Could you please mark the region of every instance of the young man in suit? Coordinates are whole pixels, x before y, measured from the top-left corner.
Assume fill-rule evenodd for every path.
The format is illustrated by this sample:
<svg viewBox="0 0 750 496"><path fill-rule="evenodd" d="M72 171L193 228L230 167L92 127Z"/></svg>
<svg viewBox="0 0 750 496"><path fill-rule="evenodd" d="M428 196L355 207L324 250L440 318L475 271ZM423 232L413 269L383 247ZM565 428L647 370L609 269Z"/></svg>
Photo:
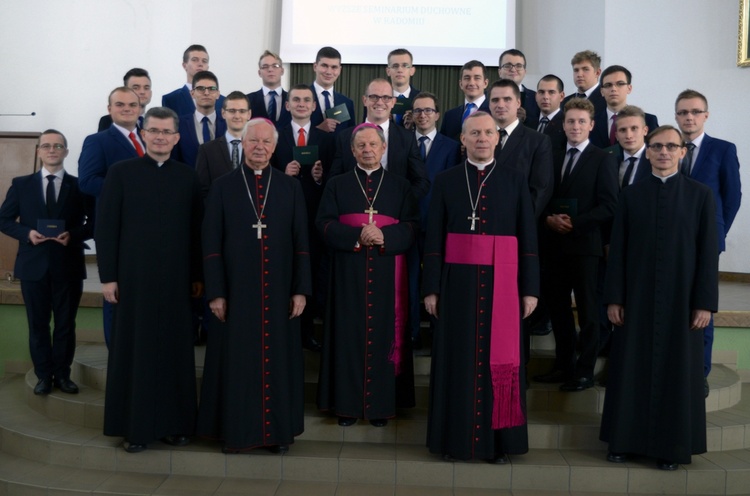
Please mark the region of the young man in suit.
<svg viewBox="0 0 750 496"><path fill-rule="evenodd" d="M563 106L572 98L588 98L594 106L596 112L602 110L607 106L604 98L599 89L599 77L601 73L601 58L596 52L589 50L585 50L575 54L571 60L576 91L567 96L563 102Z"/></svg>
<svg viewBox="0 0 750 496"><path fill-rule="evenodd" d="M186 73L186 84L179 88L169 93L162 96L162 106L170 108L175 111L178 116L188 114L194 111L196 106L191 93L194 77L196 73L209 70L209 56L205 47L201 45L194 44L188 47L184 52L182 66ZM223 96L219 96L219 98L216 102L216 111L220 112Z"/></svg>
<svg viewBox="0 0 750 496"><path fill-rule="evenodd" d="M29 326L29 341L30 353L38 381L34 389L35 395L48 395L54 386L66 394L78 394L78 386L69 378L76 345L75 321L86 272L84 258L84 242L93 236L94 210L94 198L80 192L77 179L64 171L63 163L68 154L67 139L58 131L50 129L43 132L40 138L38 152L42 167L38 173L14 178L0 211L0 231L18 240L19 248L15 263L14 276L20 280ZM64 223L59 232L39 232L39 224L47 224ZM50 317L54 315L54 330L50 338Z"/></svg>
<svg viewBox="0 0 750 496"><path fill-rule="evenodd" d="M420 91L411 85L411 79L414 75L416 70L413 64L413 57L410 51L404 48L399 48L391 51L388 55L387 60L386 73L393 87L393 95L397 100L402 99L413 99ZM393 119L396 124L403 125L408 128L412 128L412 117L411 110L407 110L402 114L394 114ZM367 115L365 110L364 120L366 120Z"/></svg>
<svg viewBox="0 0 750 496"><path fill-rule="evenodd" d="M338 133L342 130L354 126L355 120L354 106L352 100L342 94L335 91L334 85L341 73L341 53L333 47L322 47L316 55L316 61L313 65L313 70L316 76L315 81L310 85L316 98L318 109L311 116L312 125L323 131L331 133ZM326 111L341 104L345 105L351 119L342 122L326 116Z"/></svg>
<svg viewBox="0 0 750 496"><path fill-rule="evenodd" d="M645 138L651 130L646 123L646 115L639 107L627 105L618 112L616 135L618 144L613 147L617 160L618 183L622 189L651 175L651 164L645 152L646 148Z"/></svg>
<svg viewBox="0 0 750 496"><path fill-rule="evenodd" d="M726 249L726 237L739 209L741 201L741 184L736 146L731 142L711 137L705 133L704 127L709 115L707 99L704 95L694 90L687 89L678 95L675 105L675 119L686 143L687 151L680 168L681 172L710 187L715 198L719 253ZM713 339L713 318L704 330L704 371L707 378L711 370L711 358ZM706 397L710 393L706 380L704 385Z"/></svg>
<svg viewBox="0 0 750 496"><path fill-rule="evenodd" d="M550 74L541 78L537 85L536 98L537 104L540 110L540 116L538 122L528 122L529 126L550 137L553 150L564 149L567 141L563 127L563 113L560 105L565 97L564 89L564 85L561 79L554 75Z"/></svg>
<svg viewBox="0 0 750 496"><path fill-rule="evenodd" d="M525 87L522 82L526 74L526 57L520 50L514 49L510 49L503 52L500 56L499 61L498 74L500 79L509 79L513 81L518 85L521 95L521 103L523 110L519 112L519 118L521 112L525 112L524 118L520 119L524 125L534 128L539 119L539 108L536 101L536 92Z"/></svg>
<svg viewBox="0 0 750 496"><path fill-rule="evenodd" d="M555 187L552 199L543 215L540 230L540 250L542 266L542 293L548 305L556 344L554 369L549 373L534 378L541 382L562 382L561 391L580 391L594 386L593 377L599 342L599 312L597 293L597 284L600 259L604 254L605 230L613 217L617 199L616 166L612 155L590 144L589 135L593 127L594 105L586 99L576 98L569 101L564 108L564 127L568 141L565 152L557 152L554 159ZM571 290L575 295L580 333L577 337L571 305Z"/></svg>
<svg viewBox="0 0 750 496"><path fill-rule="evenodd" d="M261 56L258 63L258 74L262 81L262 88L247 95L253 117L261 117L266 118L273 122L280 131L290 122L291 118L286 106L288 94L281 86L281 78L284 73L281 57L267 49Z"/></svg>
<svg viewBox="0 0 750 496"><path fill-rule="evenodd" d="M485 91L489 83L487 76L486 69L483 63L477 60L471 60L462 66L459 82L459 86L465 98L463 104L445 112L440 130L441 134L458 141L460 135L463 122L466 117L479 110L489 113L489 102L486 98Z"/></svg>
<svg viewBox="0 0 750 496"><path fill-rule="evenodd" d="M622 66L614 65L606 68L602 73L600 79L600 89L606 103L606 108L597 110L594 120L594 129L590 137L592 143L601 148L612 146L617 142L617 120L619 113L627 104L627 96L632 90L632 76L629 70ZM659 126L657 116L645 113L645 122L649 129L655 129Z"/></svg>
<svg viewBox="0 0 750 496"><path fill-rule="evenodd" d="M195 74L193 81L193 88L191 92L196 104L195 111L179 117L179 128L180 140L172 151L172 158L195 168L196 160L199 146L223 135L226 131L226 123L223 117L216 112L216 103L220 95L219 85L217 77L209 71L202 71Z"/></svg>
<svg viewBox="0 0 750 496"><path fill-rule="evenodd" d="M139 129L142 127L143 115L147 106L150 102L152 98L151 79L147 70L139 68L133 68L126 73L123 79L125 87L132 89L138 95L141 107L137 125ZM108 114L101 117L98 127L98 132L104 131L112 125L112 117Z"/></svg>
<svg viewBox="0 0 750 496"><path fill-rule="evenodd" d="M241 92L233 90L224 100L222 108L222 116L226 123L226 133L200 146L198 150L196 161L196 171L201 187L201 195L205 199L212 183L219 177L231 171L243 163L242 150L242 134L246 124L252 116L247 97Z"/></svg>

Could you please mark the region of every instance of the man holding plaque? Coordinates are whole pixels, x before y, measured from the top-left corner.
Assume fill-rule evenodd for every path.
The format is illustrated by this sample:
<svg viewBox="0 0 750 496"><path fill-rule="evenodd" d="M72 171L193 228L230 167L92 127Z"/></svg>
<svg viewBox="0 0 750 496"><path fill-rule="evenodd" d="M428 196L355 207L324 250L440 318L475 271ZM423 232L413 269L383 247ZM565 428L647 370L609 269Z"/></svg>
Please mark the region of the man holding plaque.
<svg viewBox="0 0 750 496"><path fill-rule="evenodd" d="M548 306L556 343L555 364L550 372L534 379L543 382L562 382L561 391L580 391L592 387L599 342L599 308L597 294L597 284L600 259L605 255L604 241L608 238L606 230L613 217L618 195L617 166L614 156L589 143L589 135L594 125L594 106L588 99L574 98L565 104L563 125L567 139L566 150L556 150L554 160L554 193L546 209L542 214L540 232L540 249L542 265L542 292ZM571 290L575 294L575 298L580 334L576 332L571 300Z"/></svg>
<svg viewBox="0 0 750 496"><path fill-rule="evenodd" d="M418 218L417 208L407 180L384 169L380 160L386 149L384 132L373 124L363 123L355 128L351 136L351 149L356 161L355 168L328 180L315 222L327 246L332 250L331 281L318 393L318 408L338 415L340 426L351 426L359 418L369 420L373 426L382 427L395 415L397 407L413 407L415 402L410 333L407 326L408 312L408 287L405 254L414 241Z"/></svg>
<svg viewBox="0 0 750 496"><path fill-rule="evenodd" d="M84 259L84 242L93 236L94 210L94 198L80 192L77 178L64 172L63 161L68 154L67 139L58 131L50 129L43 132L39 141L38 154L42 167L38 173L14 178L0 211L0 231L20 241L13 276L21 281L21 289L28 317L30 353L38 381L34 389L35 395L46 395L52 391L53 385L65 393L78 394L78 387L70 378L71 366L75 350L75 320L86 274ZM54 315L54 331L50 338L50 317Z"/></svg>

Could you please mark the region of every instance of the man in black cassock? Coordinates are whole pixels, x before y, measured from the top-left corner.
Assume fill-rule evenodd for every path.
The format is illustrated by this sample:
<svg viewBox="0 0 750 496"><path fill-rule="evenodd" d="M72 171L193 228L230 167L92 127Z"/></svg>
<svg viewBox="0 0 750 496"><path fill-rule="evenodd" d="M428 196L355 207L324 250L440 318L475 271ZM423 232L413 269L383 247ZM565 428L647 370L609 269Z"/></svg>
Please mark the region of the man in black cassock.
<svg viewBox="0 0 750 496"><path fill-rule="evenodd" d="M276 129L268 119L256 118L246 125L243 140L245 165L215 180L208 198L203 226L204 269L207 299L213 314L219 321L208 339L197 431L199 435L223 440L225 453L238 453L263 446L275 453L283 453L304 428L304 368L299 318L311 289L310 263L305 200L299 181L268 165L279 137Z"/></svg>
<svg viewBox="0 0 750 496"><path fill-rule="evenodd" d="M616 327L612 335L609 375L599 439L609 443L608 461L625 462L629 453L656 458L658 468L665 470L676 470L679 464L690 464L692 455L706 452L706 423L703 381L703 330L718 307L718 247L714 199L709 188L679 172L679 161L687 152L680 132L671 126L661 126L648 135L646 155L652 166L652 176L630 186L622 191L613 226L606 279L605 300L608 304L608 316Z"/></svg>
<svg viewBox="0 0 750 496"><path fill-rule="evenodd" d="M433 343L427 445L431 452L443 455L446 460L484 459L493 463L507 463L507 454L521 454L528 452L528 437L526 421L524 361L521 338L521 320L534 310L539 292L539 270L535 218L530 194L524 174L509 167L499 166L493 158L500 136L490 114L479 111L465 119L461 137L468 159L465 163L439 174L434 183L425 243L423 290L426 311L438 319Z"/></svg>
<svg viewBox="0 0 750 496"><path fill-rule="evenodd" d="M147 112L141 133L147 149L145 157L115 163L108 172L99 202L99 213L95 233L98 265L104 299L115 306L109 353L105 402L104 435L125 437L127 452L140 452L147 448L147 444L159 439L169 444L184 445L194 430L197 406L190 298L202 294L200 254L200 228L202 205L197 177L191 168L169 158L172 149L179 139L177 115L169 109L157 106Z"/></svg>
<svg viewBox="0 0 750 496"><path fill-rule="evenodd" d="M415 402L410 332L407 325L408 311L408 281L404 255L414 241L418 218L418 211L407 180L384 170L380 162L386 147L383 131L373 124L365 123L357 127L352 134L351 147L358 164L354 169L330 179L323 194L316 222L325 242L333 254L318 395L318 407L322 410L331 411L339 417L339 425L348 426L354 424L357 418L367 419L376 427L386 426L387 419L395 417L397 407L413 407Z"/></svg>

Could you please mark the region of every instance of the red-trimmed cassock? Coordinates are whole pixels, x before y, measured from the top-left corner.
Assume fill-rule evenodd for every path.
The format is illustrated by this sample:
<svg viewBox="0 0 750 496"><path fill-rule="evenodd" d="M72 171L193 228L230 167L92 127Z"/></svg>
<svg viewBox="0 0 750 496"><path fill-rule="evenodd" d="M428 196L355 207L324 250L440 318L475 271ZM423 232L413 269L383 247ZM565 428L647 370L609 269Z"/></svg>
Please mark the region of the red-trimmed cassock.
<svg viewBox="0 0 750 496"><path fill-rule="evenodd" d="M427 444L431 452L450 456L457 459L493 459L502 454L520 454L528 451L528 439L526 423L524 361L521 334L521 297L539 295L539 270L535 218L527 183L523 174L494 162L481 170L466 162L438 175L434 183L427 226L422 295L438 294L438 318L433 343ZM477 201L478 196L476 215L472 214L472 201Z"/></svg>
<svg viewBox="0 0 750 496"><path fill-rule="evenodd" d="M359 167L330 179L326 186L315 223L333 254L318 394L318 408L341 416L368 419L387 419L395 416L396 407L414 407L414 382L410 335L406 320L408 316L408 283L404 255L415 239L418 214L408 181L380 168L369 175ZM369 222L368 201L373 202L373 219L383 231L384 246L358 246L363 223ZM367 192L367 201L362 189Z"/></svg>
<svg viewBox="0 0 750 496"><path fill-rule="evenodd" d="M197 430L200 435L223 440L226 450L242 450L290 443L304 430L304 368L299 323L299 318L289 319L290 297L296 294L310 295L311 289L310 265L305 201L298 181L271 167L265 167L259 175L244 165L213 182L207 202L203 226L204 273L207 301L221 297L227 300L226 323L213 321L208 339ZM261 220L265 226L258 240L256 211L260 214L264 200L268 202ZM254 211L248 193L248 186L255 206Z"/></svg>

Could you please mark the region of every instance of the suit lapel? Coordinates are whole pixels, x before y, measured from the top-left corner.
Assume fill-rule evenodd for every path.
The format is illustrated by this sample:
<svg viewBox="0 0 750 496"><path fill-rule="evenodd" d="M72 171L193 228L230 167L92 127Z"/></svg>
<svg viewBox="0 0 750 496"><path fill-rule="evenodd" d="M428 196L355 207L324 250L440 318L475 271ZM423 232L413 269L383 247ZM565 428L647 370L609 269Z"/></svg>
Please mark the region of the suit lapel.
<svg viewBox="0 0 750 496"><path fill-rule="evenodd" d="M134 158L138 157L137 151L135 149L134 145L117 129L113 126L109 127L109 132L112 138L121 146L127 149L129 154Z"/></svg>
<svg viewBox="0 0 750 496"><path fill-rule="evenodd" d="M510 156L514 155L514 150L521 142L523 138L523 134L525 133L525 127L519 122L515 129L508 137L505 144L501 150L498 159L498 163L503 166Z"/></svg>
<svg viewBox="0 0 750 496"><path fill-rule="evenodd" d="M713 138L705 134L700 148L690 175L692 177L696 177L698 171L702 168L705 161L708 156L712 153L711 149L713 145Z"/></svg>
<svg viewBox="0 0 750 496"><path fill-rule="evenodd" d="M67 200L70 194L71 185L70 182L70 178L66 172L63 176L61 188L57 199L55 213L55 218L61 217L62 212L65 207Z"/></svg>
<svg viewBox="0 0 750 496"><path fill-rule="evenodd" d="M560 184L560 188L561 192L568 192L570 188L575 182L576 178L581 174L581 170L585 167L587 157L590 153L591 144L589 143L575 162L575 166L565 181ZM567 158L567 152L563 158L562 164L564 165ZM560 175L562 172L562 165L560 169Z"/></svg>

